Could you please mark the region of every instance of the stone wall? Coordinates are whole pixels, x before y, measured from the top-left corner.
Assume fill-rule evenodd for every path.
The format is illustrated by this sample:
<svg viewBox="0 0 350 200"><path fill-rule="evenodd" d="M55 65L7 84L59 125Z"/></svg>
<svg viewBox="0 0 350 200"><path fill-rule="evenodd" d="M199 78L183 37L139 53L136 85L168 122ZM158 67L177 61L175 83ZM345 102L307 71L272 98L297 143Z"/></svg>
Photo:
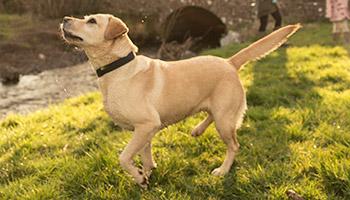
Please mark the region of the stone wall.
<svg viewBox="0 0 350 200"><path fill-rule="evenodd" d="M53 1L45 0L0 0L0 11L14 11L19 10L22 12L31 12L48 17L60 18L70 12L70 15L79 15L100 12L105 12L114 14L126 20L136 31L143 32L153 35L160 30L160 25L170 13L179 8L190 5L200 6L212 12L219 17L222 21L229 29L240 32L250 28L256 21L256 0L97 0L57 0ZM278 0L283 14L285 23L306 22L324 20L325 0ZM69 6L68 10L65 6Z"/></svg>
<svg viewBox="0 0 350 200"><path fill-rule="evenodd" d="M325 20L325 4L326 0L280 0L280 6L283 14L286 19L287 22L309 22L320 21Z"/></svg>
<svg viewBox="0 0 350 200"><path fill-rule="evenodd" d="M161 29L161 25L169 14L175 10L182 7L191 5L203 7L218 16L227 27L230 30L246 34L249 38L249 32L253 32L250 30L255 30L258 23L257 17L256 0L105 0L102 11L112 13L124 19L129 19L128 24L133 27L131 29L131 35L137 38L149 38L149 36L159 35ZM284 24L292 23L320 21L324 20L325 0L279 0L279 4L283 17ZM148 36L144 34L147 32Z"/></svg>
<svg viewBox="0 0 350 200"><path fill-rule="evenodd" d="M110 12L123 15L129 15L131 14L139 16L141 20L147 20L148 15L156 18L156 22L160 23L174 10L184 6L191 5L199 6L209 10L215 14L231 29L238 29L252 25L256 19L256 5L255 0L110 0L105 2L106 6L104 6ZM304 22L324 20L324 12L325 0L279 0L279 4L284 17L284 21L287 23Z"/></svg>

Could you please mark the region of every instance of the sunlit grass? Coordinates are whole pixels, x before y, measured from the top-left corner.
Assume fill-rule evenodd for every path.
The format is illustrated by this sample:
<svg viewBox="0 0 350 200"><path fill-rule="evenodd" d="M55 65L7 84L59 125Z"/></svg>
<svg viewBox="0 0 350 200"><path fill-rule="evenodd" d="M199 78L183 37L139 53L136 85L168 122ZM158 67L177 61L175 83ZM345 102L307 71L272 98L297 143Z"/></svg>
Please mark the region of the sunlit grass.
<svg viewBox="0 0 350 200"><path fill-rule="evenodd" d="M158 166L151 178L149 190L143 192L121 169L118 162L118 155L131 137L130 133L118 129L103 110L99 93L92 93L81 97L68 100L62 104L25 116L11 115L0 123L0 197L4 199L199 199L286 199L285 190L293 189L307 199L350 199L350 61L347 51L339 46L333 46L328 38L330 25L308 25L290 41L290 48L283 48L275 52L263 60L247 65L240 73L246 88L249 108L242 127L238 132L241 149L229 174L222 178L210 176L210 171L221 164L225 151L225 146L218 137L214 126L210 126L204 135L198 138L191 138L190 130L203 118L204 114L189 118L158 133L153 141L153 153ZM227 57L244 44L205 52ZM326 42L321 45L316 45L321 40Z"/></svg>

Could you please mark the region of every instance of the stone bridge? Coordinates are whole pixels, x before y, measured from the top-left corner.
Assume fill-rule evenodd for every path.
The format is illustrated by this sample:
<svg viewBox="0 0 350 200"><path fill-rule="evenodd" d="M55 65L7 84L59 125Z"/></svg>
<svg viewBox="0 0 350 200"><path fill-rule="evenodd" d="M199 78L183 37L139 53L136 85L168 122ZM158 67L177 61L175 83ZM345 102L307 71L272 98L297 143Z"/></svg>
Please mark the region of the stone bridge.
<svg viewBox="0 0 350 200"><path fill-rule="evenodd" d="M16 1L0 0L0 10L7 11L11 6L7 8L5 5L19 4L23 11L31 11L45 17L60 18L65 15L82 15L99 12L111 13L125 20L130 27L130 34L134 40L137 40L140 45L152 44L152 42L164 40L168 41L173 40L182 41L189 36L207 38L210 44L217 44L217 39L230 30L241 33L246 33L254 31L257 23L256 16L256 0L58 0L54 1L38 0L20 0ZM285 23L305 22L324 19L324 12L325 0L278 0L283 14Z"/></svg>
<svg viewBox="0 0 350 200"><path fill-rule="evenodd" d="M212 40L215 40L228 30L232 30L239 33L252 31L257 22L256 17L256 0L122 0L116 1L110 0L104 2L103 11L112 13L126 20L131 29L130 33L132 37L142 43L143 40L145 44L151 39L165 37L165 40L182 40L189 35L193 34L198 36L200 32ZM306 22L324 20L324 12L325 0L278 0L286 23ZM189 32L184 29L194 29ZM174 15L177 18L174 23ZM218 41L210 41L214 43Z"/></svg>

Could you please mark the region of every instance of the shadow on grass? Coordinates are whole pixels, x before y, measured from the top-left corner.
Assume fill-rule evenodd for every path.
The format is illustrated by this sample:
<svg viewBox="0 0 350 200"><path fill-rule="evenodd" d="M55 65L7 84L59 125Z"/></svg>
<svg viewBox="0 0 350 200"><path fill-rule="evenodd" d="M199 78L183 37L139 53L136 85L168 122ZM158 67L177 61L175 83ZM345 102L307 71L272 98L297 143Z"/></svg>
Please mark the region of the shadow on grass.
<svg viewBox="0 0 350 200"><path fill-rule="evenodd" d="M248 126L244 126L238 132L241 147L240 152L236 158L236 165L233 166L229 175L225 177L222 183L225 191L222 194L222 199L231 199L239 197L254 198L267 198L271 186L278 186L283 184L287 179L293 179L288 171L291 154L288 145L294 142L300 142L307 138L302 135L289 133L285 130L287 125L292 121L284 116L276 116L276 111L285 108L299 108L305 105L300 103L301 102L312 100L311 104L315 105L319 103L321 99L317 92L313 91L314 83L306 77L301 74L294 78L289 75L287 67L288 59L286 48L281 48L279 51L261 61L258 62L253 66L254 78L253 84L247 89L247 98L248 110L246 116L245 122ZM243 183L237 180L236 173L236 167L240 167L245 168L248 164L253 173L258 173L258 175ZM249 190L251 193L244 193Z"/></svg>

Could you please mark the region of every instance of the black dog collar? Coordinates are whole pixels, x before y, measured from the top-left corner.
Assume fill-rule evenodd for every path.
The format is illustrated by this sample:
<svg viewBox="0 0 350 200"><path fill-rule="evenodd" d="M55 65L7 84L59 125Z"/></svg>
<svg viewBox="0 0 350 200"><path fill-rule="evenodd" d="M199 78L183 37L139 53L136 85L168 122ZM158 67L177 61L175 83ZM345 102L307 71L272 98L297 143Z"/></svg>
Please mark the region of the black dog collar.
<svg viewBox="0 0 350 200"><path fill-rule="evenodd" d="M117 60L98 69L96 71L98 77L104 76L103 75L121 67L131 61L135 58L135 56L134 52L130 52L128 55Z"/></svg>

